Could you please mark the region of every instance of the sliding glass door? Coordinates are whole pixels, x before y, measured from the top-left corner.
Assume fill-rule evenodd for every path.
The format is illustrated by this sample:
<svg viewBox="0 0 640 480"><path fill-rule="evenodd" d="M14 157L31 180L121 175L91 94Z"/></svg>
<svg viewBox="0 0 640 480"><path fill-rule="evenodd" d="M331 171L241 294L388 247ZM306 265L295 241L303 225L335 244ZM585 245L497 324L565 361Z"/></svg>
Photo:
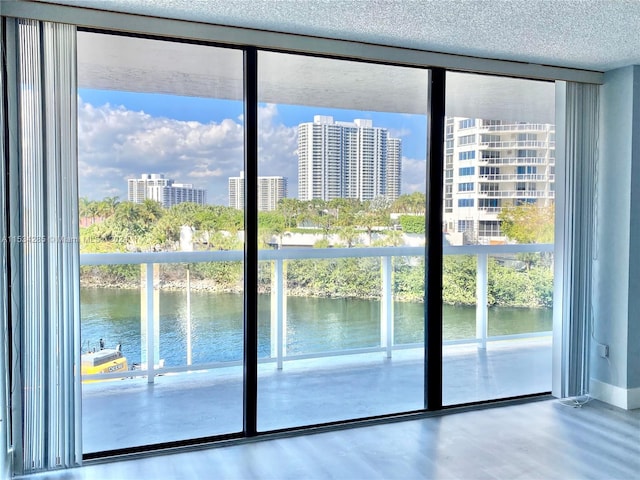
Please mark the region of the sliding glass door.
<svg viewBox="0 0 640 480"><path fill-rule="evenodd" d="M258 53L258 205L261 296L258 393L258 430L265 431L418 410L424 407L424 269L428 70L265 52Z"/></svg>
<svg viewBox="0 0 640 480"><path fill-rule="evenodd" d="M231 190L230 179L244 167L244 143L241 50L83 32L78 34L78 146L81 297L83 444L85 453L127 448L242 431L243 288L244 208L233 195L244 196L244 190Z"/></svg>
<svg viewBox="0 0 640 480"><path fill-rule="evenodd" d="M555 186L555 83L458 73L448 73L444 146L443 222L445 246L443 264L443 399L446 406L551 391L551 340L553 301Z"/></svg>

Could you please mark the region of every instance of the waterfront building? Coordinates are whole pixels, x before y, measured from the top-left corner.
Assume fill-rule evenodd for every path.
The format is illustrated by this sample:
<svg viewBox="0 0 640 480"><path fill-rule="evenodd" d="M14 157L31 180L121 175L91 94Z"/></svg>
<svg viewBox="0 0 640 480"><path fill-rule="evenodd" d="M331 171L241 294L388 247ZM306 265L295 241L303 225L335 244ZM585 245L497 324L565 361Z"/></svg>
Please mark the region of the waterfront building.
<svg viewBox="0 0 640 480"><path fill-rule="evenodd" d="M141 203L148 199L154 200L158 202L165 208L169 208L174 205L185 202L191 202L203 205L206 203L206 190L202 188L197 188L190 184L175 183L174 180L166 178L164 174L142 174L140 178L134 179L128 179L128 200L135 203Z"/></svg>
<svg viewBox="0 0 640 480"><path fill-rule="evenodd" d="M370 200L380 196L394 200L400 195L401 175L401 140L390 137L387 129L373 126L372 120L356 119L352 122L338 122L331 116L316 115L313 122L302 123L298 127L298 195L300 200L347 198Z"/></svg>
<svg viewBox="0 0 640 480"><path fill-rule="evenodd" d="M279 201L287 196L287 178L282 176L258 176L258 211L271 211L276 209ZM235 177L229 177L228 184L228 196L229 200L228 204L230 207L242 210L245 208L245 180L244 173L242 170L239 176Z"/></svg>
<svg viewBox="0 0 640 480"><path fill-rule="evenodd" d="M445 119L444 198L444 228L446 232L462 234L465 243L503 243L506 239L502 233L498 216L506 205L530 204L542 207L553 203L555 196L555 125L549 124L510 122L457 117L449 117Z"/></svg>

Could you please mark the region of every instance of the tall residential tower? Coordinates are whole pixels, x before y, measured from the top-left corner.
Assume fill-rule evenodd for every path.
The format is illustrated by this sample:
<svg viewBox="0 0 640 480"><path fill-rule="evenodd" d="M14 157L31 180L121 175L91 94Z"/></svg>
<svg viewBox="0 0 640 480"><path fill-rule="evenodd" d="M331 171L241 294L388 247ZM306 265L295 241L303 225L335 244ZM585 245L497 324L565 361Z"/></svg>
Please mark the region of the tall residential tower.
<svg viewBox="0 0 640 480"><path fill-rule="evenodd" d="M269 211L276 210L278 202L282 199L287 197L287 178L280 176L258 176L258 211ZM245 180L244 173L242 170L239 177L229 177L228 182L229 206L241 210L245 208Z"/></svg>
<svg viewBox="0 0 640 480"><path fill-rule="evenodd" d="M387 128L374 127L371 120L356 119L352 122L337 122L330 116L321 116L317 115L313 122L303 123L298 126L298 195L300 200L347 198L370 200L380 196L394 200L400 195L401 175L401 140L390 137Z"/></svg>

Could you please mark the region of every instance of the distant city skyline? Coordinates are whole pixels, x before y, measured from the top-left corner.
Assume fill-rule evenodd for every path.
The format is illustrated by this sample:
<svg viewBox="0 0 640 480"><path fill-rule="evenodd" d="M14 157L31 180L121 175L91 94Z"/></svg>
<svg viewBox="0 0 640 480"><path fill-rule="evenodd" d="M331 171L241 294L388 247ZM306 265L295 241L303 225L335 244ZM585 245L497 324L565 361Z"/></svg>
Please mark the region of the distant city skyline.
<svg viewBox="0 0 640 480"><path fill-rule="evenodd" d="M80 89L78 103L79 195L95 201L109 196L127 199L126 180L148 172L160 172L183 183L189 183L207 189L207 203L228 205L228 179L244 169L243 102L127 92ZM400 193L423 192L426 166L426 116L285 105L259 104L259 176L282 176L288 179L288 197L298 198L297 126L301 123L312 121L314 115L331 115L338 121L351 121L355 118L371 119L374 125L388 129L389 135L402 140L402 166L403 176Z"/></svg>

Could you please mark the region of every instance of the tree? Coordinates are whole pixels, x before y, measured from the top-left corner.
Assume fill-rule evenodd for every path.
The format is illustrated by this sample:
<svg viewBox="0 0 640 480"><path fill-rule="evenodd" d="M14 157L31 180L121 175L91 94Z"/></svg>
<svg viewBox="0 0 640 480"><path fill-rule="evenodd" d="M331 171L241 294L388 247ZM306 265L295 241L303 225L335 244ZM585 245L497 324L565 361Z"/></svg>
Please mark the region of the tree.
<svg viewBox="0 0 640 480"><path fill-rule="evenodd" d="M362 210L362 205L360 201L356 199L342 198L337 198L330 200L327 204L327 213L334 216L335 220L335 225L343 227L349 226L353 226L355 218L358 212Z"/></svg>
<svg viewBox="0 0 640 480"><path fill-rule="evenodd" d="M359 237L359 232L352 226L344 226L339 229L339 236L341 240L345 242L348 248L352 248L357 242Z"/></svg>
<svg viewBox="0 0 640 480"><path fill-rule="evenodd" d="M383 212L368 210L358 212L355 219L357 226L365 229L368 235L369 245L371 245L373 240L372 238L374 229L377 227L383 227L389 225L389 216Z"/></svg>
<svg viewBox="0 0 640 480"><path fill-rule="evenodd" d="M282 198L278 203L277 209L283 216L285 220L285 228L293 228L297 227L299 218L304 210L305 207L303 202L297 199L289 198Z"/></svg>
<svg viewBox="0 0 640 480"><path fill-rule="evenodd" d="M357 226L365 229L367 233L370 245L372 244L373 238L372 240L373 230L377 227L387 227L391 224L389 210L391 203L386 197L379 196L368 202L364 206L364 208L357 212L356 217Z"/></svg>
<svg viewBox="0 0 640 480"><path fill-rule="evenodd" d="M89 201L87 197L80 197L79 200L79 217L82 218L86 218L90 216L90 203L91 205L90 199Z"/></svg>
<svg viewBox="0 0 640 480"><path fill-rule="evenodd" d="M286 221L284 215L278 211L264 211L258 213L258 228L264 243L267 244L273 235L277 236L280 246L282 243L282 236L285 230Z"/></svg>
<svg viewBox="0 0 640 480"><path fill-rule="evenodd" d="M542 207L531 204L523 204L515 206L513 204L504 206L498 216L498 218L501 222L501 229L504 235L510 239L520 243L552 243L554 239L554 205L542 206Z"/></svg>
<svg viewBox="0 0 640 480"><path fill-rule="evenodd" d="M503 207L502 211L499 213L498 218L501 222L501 229L504 235L508 238L519 243L553 243L554 239L554 205L540 206L532 204L527 204L515 205L511 204ZM541 259L546 263L551 263L551 255L531 253L524 253L518 254L518 258L525 263L528 270Z"/></svg>
<svg viewBox="0 0 640 480"><path fill-rule="evenodd" d="M418 214L424 214L426 211L426 195L421 192L412 192L414 193L400 195L394 202L391 207L391 210L397 213Z"/></svg>
<svg viewBox="0 0 640 480"><path fill-rule="evenodd" d="M153 223L154 223L164 215L165 211L160 203L156 201L149 199L145 199L143 203L140 206L140 216L142 220L147 228L151 227Z"/></svg>
<svg viewBox="0 0 640 480"><path fill-rule="evenodd" d="M116 196L112 197L107 197L103 199L103 200L99 202L102 215L106 218L112 216L115 212L117 206L120 202L119 197Z"/></svg>

